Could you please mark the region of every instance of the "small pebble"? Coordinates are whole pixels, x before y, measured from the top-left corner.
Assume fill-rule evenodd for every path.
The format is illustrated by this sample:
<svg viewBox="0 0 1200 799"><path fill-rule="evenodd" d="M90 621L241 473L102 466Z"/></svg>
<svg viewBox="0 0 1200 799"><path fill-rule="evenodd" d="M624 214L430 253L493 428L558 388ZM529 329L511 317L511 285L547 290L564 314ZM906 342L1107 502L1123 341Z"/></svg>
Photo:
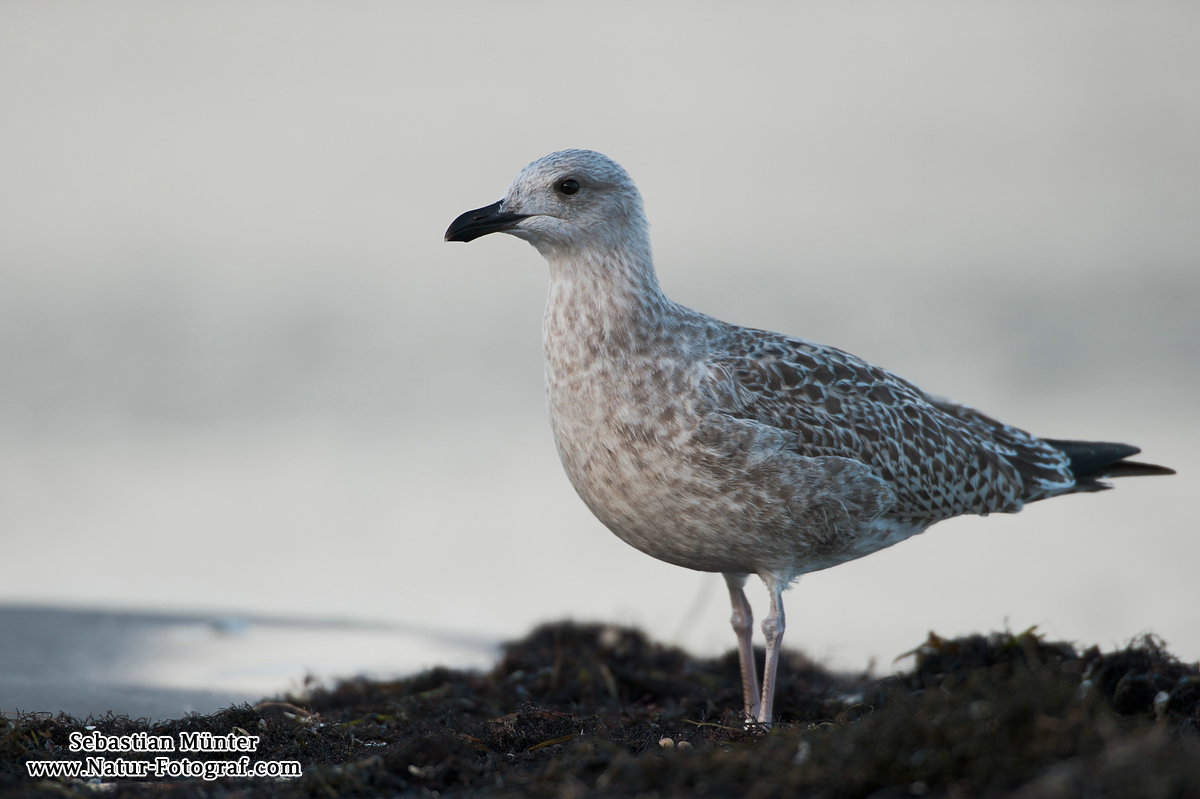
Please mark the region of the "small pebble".
<svg viewBox="0 0 1200 799"><path fill-rule="evenodd" d="M1165 691L1159 691L1154 698L1153 703L1153 707L1156 719L1160 719L1166 713L1170 698L1170 694Z"/></svg>
<svg viewBox="0 0 1200 799"><path fill-rule="evenodd" d="M968 706L968 712L971 718L976 721L980 721L989 717L993 712L993 707L991 703L984 700L974 700Z"/></svg>
<svg viewBox="0 0 1200 799"><path fill-rule="evenodd" d="M610 650L616 647L621 641L621 629L615 626L609 625L601 629L598 639L598 644L606 650Z"/></svg>
<svg viewBox="0 0 1200 799"><path fill-rule="evenodd" d="M664 737L659 740L658 743L660 747L666 749L675 747L675 742L670 737Z"/></svg>

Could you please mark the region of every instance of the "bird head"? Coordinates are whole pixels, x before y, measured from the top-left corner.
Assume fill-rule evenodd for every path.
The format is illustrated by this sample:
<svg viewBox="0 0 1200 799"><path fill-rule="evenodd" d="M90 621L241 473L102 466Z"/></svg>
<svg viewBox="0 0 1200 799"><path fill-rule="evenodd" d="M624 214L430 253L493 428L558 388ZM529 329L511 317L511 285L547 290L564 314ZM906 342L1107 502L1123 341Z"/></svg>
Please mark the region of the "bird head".
<svg viewBox="0 0 1200 799"><path fill-rule="evenodd" d="M520 171L500 202L461 214L446 231L444 240L468 242L493 232L504 232L529 242L548 258L557 253L626 248L632 241L642 245L647 235L641 197L635 185L622 167L602 154L586 150L563 150L538 159Z"/></svg>

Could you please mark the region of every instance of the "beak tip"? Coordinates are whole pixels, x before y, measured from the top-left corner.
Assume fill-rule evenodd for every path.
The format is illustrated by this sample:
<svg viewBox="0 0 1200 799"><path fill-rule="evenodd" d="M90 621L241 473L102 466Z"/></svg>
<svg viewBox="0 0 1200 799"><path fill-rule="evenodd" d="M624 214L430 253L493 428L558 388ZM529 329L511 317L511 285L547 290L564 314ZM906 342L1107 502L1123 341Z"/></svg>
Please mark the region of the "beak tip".
<svg viewBox="0 0 1200 799"><path fill-rule="evenodd" d="M525 216L501 211L503 200L489 206L464 213L452 222L444 235L444 242L468 242L492 232L500 232L508 230L515 226Z"/></svg>

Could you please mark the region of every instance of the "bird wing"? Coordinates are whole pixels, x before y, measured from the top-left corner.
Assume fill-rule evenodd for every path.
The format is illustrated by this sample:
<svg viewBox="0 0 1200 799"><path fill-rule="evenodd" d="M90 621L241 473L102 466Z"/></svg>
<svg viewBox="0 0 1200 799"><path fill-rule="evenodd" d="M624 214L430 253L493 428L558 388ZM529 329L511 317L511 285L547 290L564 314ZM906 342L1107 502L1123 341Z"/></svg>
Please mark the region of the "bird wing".
<svg viewBox="0 0 1200 799"><path fill-rule="evenodd" d="M853 459L866 465L895 491L897 503L891 514L906 519L934 521L958 515L1018 511L1024 502L1069 490L1075 484L1064 454L1024 431L1005 425L969 407L927 395L911 383L841 350L762 331L734 329L706 361L706 382L717 411L793 433L798 454L810 457L833 456Z"/></svg>

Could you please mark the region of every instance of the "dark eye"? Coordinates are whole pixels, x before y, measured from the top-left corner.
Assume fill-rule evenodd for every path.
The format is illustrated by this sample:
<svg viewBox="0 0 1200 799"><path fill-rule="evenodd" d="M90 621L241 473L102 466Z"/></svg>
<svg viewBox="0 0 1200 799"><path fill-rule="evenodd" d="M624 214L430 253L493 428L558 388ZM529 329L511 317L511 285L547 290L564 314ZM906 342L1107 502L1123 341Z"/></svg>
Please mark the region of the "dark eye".
<svg viewBox="0 0 1200 799"><path fill-rule="evenodd" d="M561 193L568 196L576 194L580 188L578 181L572 178L567 178L559 183L556 188Z"/></svg>

